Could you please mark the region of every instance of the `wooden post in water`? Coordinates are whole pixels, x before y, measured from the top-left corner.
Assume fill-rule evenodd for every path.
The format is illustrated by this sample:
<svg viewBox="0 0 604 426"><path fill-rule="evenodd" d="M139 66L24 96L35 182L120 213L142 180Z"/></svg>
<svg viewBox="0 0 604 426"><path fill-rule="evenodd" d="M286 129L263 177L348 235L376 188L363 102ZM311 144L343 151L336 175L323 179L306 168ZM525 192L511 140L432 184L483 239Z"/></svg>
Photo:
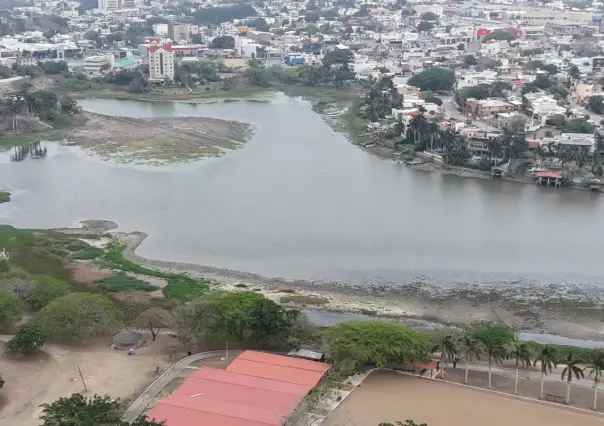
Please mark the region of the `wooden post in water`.
<svg viewBox="0 0 604 426"><path fill-rule="evenodd" d="M82 382L86 392L87 392L87 388L84 380L83 377L79 364L78 363L78 368L79 374L81 378Z"/></svg>

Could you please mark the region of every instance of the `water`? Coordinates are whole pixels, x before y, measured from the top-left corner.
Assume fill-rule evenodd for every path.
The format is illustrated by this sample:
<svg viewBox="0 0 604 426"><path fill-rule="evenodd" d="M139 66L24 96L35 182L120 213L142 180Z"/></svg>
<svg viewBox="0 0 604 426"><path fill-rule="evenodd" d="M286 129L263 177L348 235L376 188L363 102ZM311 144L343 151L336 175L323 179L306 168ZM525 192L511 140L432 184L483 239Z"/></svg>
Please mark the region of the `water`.
<svg viewBox="0 0 604 426"><path fill-rule="evenodd" d="M356 284L399 283L417 279L445 286L455 283L506 284L542 282L589 283L599 289L604 283L601 266L602 246L599 235L604 226L604 198L596 194L413 171L364 152L330 129L306 102L280 97L267 104L245 102L199 105L92 99L81 101L82 107L106 114L150 117L169 116L204 116L245 121L256 125L256 132L246 146L219 159L161 169L115 165L94 159L70 147L52 147L46 160L11 163L0 154L0 184L14 188L14 201L0 206L0 222L22 227L68 227L83 219L107 219L117 221L123 231L138 230L151 234L138 251L141 255L157 259L192 262L280 277L332 280Z"/></svg>

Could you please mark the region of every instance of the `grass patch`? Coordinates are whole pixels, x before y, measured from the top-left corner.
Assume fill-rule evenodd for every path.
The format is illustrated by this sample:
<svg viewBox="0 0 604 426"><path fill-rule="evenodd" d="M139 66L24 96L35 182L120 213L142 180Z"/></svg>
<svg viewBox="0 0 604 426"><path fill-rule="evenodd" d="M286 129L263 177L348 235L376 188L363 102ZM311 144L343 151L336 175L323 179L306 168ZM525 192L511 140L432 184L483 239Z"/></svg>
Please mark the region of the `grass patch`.
<svg viewBox="0 0 604 426"><path fill-rule="evenodd" d="M213 284L211 280L191 277L185 274L180 274L168 272L164 272L154 269L147 268L125 258L122 254L127 245L115 242L111 242L107 247L104 254L98 260L101 265L106 267L113 268L128 272L161 278L166 280L167 284L162 290L164 296L187 302L201 297L206 294L211 285Z"/></svg>
<svg viewBox="0 0 604 426"><path fill-rule="evenodd" d="M11 198L11 194L9 192L1 191L0 192L0 204L8 202L10 202Z"/></svg>
<svg viewBox="0 0 604 426"><path fill-rule="evenodd" d="M63 129L67 129L79 126L84 124L87 120L85 116L81 115L72 115L60 114L47 122L55 129L59 130Z"/></svg>
<svg viewBox="0 0 604 426"><path fill-rule="evenodd" d="M120 272L115 275L95 280L94 282L102 291L114 293L133 290L154 291L160 288L149 283L128 275L123 272Z"/></svg>
<svg viewBox="0 0 604 426"><path fill-rule="evenodd" d="M24 133L12 134L13 133L0 136L0 147L11 147L27 145L39 142L41 137L36 134Z"/></svg>
<svg viewBox="0 0 604 426"><path fill-rule="evenodd" d="M356 99L351 102L347 111L343 115L342 113L341 119L345 125L347 129L350 136L356 141L360 135L364 133L364 121L359 117L360 111L363 101L362 99Z"/></svg>
<svg viewBox="0 0 604 426"><path fill-rule="evenodd" d="M94 247L90 247L76 252L71 255L71 258L75 260L91 260L96 258L102 255L104 252L102 249Z"/></svg>
<svg viewBox="0 0 604 426"><path fill-rule="evenodd" d="M70 275L70 271L64 268L61 260L53 256L55 253L49 252L45 252L40 246L43 240L52 236L52 232L47 232L19 229L6 225L0 225L0 247L7 249L9 251L11 264L18 266L22 268L29 273L35 275L47 275L62 280L69 281Z"/></svg>

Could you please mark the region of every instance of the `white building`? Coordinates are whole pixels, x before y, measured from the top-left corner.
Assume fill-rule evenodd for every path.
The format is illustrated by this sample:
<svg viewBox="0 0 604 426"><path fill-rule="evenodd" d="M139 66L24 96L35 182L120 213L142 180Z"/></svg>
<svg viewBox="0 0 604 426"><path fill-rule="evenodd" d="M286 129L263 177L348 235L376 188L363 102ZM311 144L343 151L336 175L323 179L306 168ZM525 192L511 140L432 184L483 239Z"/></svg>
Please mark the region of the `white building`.
<svg viewBox="0 0 604 426"><path fill-rule="evenodd" d="M595 135L591 133L561 133L560 135L549 138L543 138L541 142L542 145L546 145L550 142L554 142L555 144L572 147L581 147L587 149L591 152L593 152L595 148Z"/></svg>
<svg viewBox="0 0 604 426"><path fill-rule="evenodd" d="M89 73L100 73L104 67L109 66L109 62L106 56L100 55L92 56L84 58L84 72Z"/></svg>
<svg viewBox="0 0 604 426"><path fill-rule="evenodd" d="M171 46L167 44L154 46L148 48L150 80L153 81L160 81L168 79L173 80L174 78L174 67L175 57L174 52Z"/></svg>

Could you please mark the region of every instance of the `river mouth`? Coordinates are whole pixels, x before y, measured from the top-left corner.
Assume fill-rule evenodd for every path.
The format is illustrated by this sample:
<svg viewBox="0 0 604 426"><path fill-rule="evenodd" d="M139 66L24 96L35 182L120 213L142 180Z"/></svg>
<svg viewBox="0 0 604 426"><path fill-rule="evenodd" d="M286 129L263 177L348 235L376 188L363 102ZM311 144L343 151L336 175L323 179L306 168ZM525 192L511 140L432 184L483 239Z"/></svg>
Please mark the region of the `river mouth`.
<svg viewBox="0 0 604 426"><path fill-rule="evenodd" d="M278 96L269 103L237 102L196 105L168 102L161 103L106 99L86 99L79 102L86 109L105 114L141 117L206 117L250 123L257 130L245 145L221 158L168 168L132 167L101 162L69 147L58 146L47 159L13 164L0 159L0 182L13 190L13 200L0 206L0 222L22 227L49 228L72 226L82 219L104 218L116 221L122 231L142 230L150 235L136 252L146 258L199 264L303 281L317 290L346 291L362 299L366 295L415 309L411 312L455 322L485 319L517 321L528 330L554 330L564 335L604 335L597 311L603 296L604 278L600 266L601 244L596 231L604 226L604 199L593 194L420 172L367 154L331 128L304 101Z"/></svg>

